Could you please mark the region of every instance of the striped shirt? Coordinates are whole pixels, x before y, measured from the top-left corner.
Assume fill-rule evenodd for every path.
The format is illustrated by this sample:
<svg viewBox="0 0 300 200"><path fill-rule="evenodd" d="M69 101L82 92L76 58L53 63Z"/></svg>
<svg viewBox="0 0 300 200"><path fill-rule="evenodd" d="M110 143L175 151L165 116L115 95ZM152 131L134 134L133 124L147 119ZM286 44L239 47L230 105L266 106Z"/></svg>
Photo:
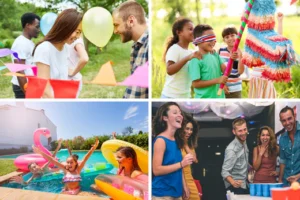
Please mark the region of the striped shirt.
<svg viewBox="0 0 300 200"><path fill-rule="evenodd" d="M226 84L228 88L230 93L233 92L237 92L242 90L242 81L239 77L240 75L238 72L238 62L240 61L235 60L233 63L231 74L229 75L228 80ZM220 48L219 53L219 54L224 61L225 61L225 65L227 66L227 64L229 61L230 57L230 53L226 46L225 48Z"/></svg>
<svg viewBox="0 0 300 200"><path fill-rule="evenodd" d="M137 68L137 67L141 66L148 61L148 38L149 34L147 29L140 38L132 45L132 49L130 57L131 73L132 75ZM148 88L145 88L133 86L128 86L130 87L127 87L124 95L123 98L148 98Z"/></svg>

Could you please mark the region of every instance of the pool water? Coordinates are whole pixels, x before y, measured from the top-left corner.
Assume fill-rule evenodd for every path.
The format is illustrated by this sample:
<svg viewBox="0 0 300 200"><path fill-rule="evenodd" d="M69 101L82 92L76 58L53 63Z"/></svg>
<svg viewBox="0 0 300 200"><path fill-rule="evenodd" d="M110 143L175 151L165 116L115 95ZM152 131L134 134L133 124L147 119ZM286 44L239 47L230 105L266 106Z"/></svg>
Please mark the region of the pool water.
<svg viewBox="0 0 300 200"><path fill-rule="evenodd" d="M64 186L62 179L54 179L52 180L43 181L37 182L31 182L27 185L23 185L16 183L10 183L2 185L4 187L17 188L27 190L31 190L47 192L56 193L61 193L62 190ZM104 197L108 197L104 195L97 192L96 192L89 187L96 182L94 180L99 174L90 173L90 174L83 176L82 175L82 180L80 184L81 186L81 190L83 191L95 193L99 196ZM107 163L107 162L100 151L95 151L90 157L86 163L84 168L83 170L88 167L95 166L93 165L100 162L103 163ZM56 157L58 158L60 162L65 162L69 155L68 151L63 150L63 151L58 152ZM76 153L79 157L79 161L80 159L81 161L88 151L82 151L78 152L74 152L75 155ZM105 172L105 174L116 174L117 169L113 168L110 172Z"/></svg>
<svg viewBox="0 0 300 200"><path fill-rule="evenodd" d="M24 153L20 154L16 154L8 155L0 156L0 159L14 159L21 155L24 155Z"/></svg>

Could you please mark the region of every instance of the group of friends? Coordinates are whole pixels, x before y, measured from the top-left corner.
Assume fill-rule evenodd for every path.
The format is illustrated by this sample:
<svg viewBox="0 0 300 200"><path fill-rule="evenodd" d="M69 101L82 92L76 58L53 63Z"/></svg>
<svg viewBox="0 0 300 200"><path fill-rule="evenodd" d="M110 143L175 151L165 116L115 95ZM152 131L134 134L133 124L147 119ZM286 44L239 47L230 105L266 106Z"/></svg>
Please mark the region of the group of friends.
<svg viewBox="0 0 300 200"><path fill-rule="evenodd" d="M257 145L253 151L253 164L249 164L249 151L246 141L248 133L247 122L242 118L235 119L232 124L232 131L235 136L234 140L228 145L225 151L221 175L224 181L225 189L233 192L236 194L249 194L249 182L260 183L282 183L287 186L296 181L300 182L300 125L292 108L286 106L279 112L280 121L285 130L277 141L273 129L267 126L261 127L257 135ZM191 164L198 162L195 149L197 148L197 135L199 131L197 124L190 115L183 112L178 104L173 102L169 102L162 105L158 110L153 120L153 153L152 164L153 168L152 181L152 199L156 200L160 199L177 200L184 199L199 200L201 197L191 172ZM278 156L280 159L280 169L276 171L276 165ZM254 180L248 180L254 174Z"/></svg>
<svg viewBox="0 0 300 200"><path fill-rule="evenodd" d="M242 80L241 76L247 68L242 62L243 53L240 49L233 51L234 46L237 39L238 31L233 25L229 25L223 28L222 35L223 41L226 45L220 48L216 51L215 47L216 43L216 35L213 28L209 25L205 24L200 24L194 27L192 20L185 18L179 18L172 24L172 32L173 36L167 41L167 46L163 58L166 64L166 77L164 86L161 94L161 98L242 98ZM264 88L271 91L261 91L256 88L250 87L249 98L276 98L276 92L274 87ZM278 33L282 35L282 28L283 14L279 12L277 16L278 24ZM230 58L233 60L232 70L228 77L224 75L225 70ZM261 70L253 68L253 77L262 79ZM221 83L226 85L220 95L217 94ZM197 49L193 50L189 48L191 43L195 45Z"/></svg>
<svg viewBox="0 0 300 200"><path fill-rule="evenodd" d="M80 85L77 94L78 97L82 88L82 76L80 72L89 61L88 51L86 51L82 36L82 21L83 15L75 9L66 9L60 13L51 29L40 42L35 45L31 38L37 38L40 32L40 17L33 13L26 13L21 17L21 21L23 30L22 34L16 38L12 45L11 50L17 52L20 60L12 58L14 63L33 65L37 66L37 77L46 79L75 80L80 81ZM145 12L142 6L138 3L134 1L128 1L119 5L113 12L113 17L114 33L120 35L122 43L133 41L130 58L131 74L139 67L148 61L148 30L145 17ZM14 76L11 81L15 98L25 98L27 78L20 76ZM127 87L123 98L148 98L148 89L134 86ZM48 82L42 98L53 98L54 96L50 83ZM19 72L29 76L34 74L31 68ZM101 37L101 32L98 36Z"/></svg>
<svg viewBox="0 0 300 200"><path fill-rule="evenodd" d="M54 172L62 171L64 175L63 179L64 187L61 192L63 194L75 195L92 196L96 194L83 191L81 191L80 184L82 179L80 174L84 167L86 163L92 154L97 148L99 143L98 139L96 139L95 143L83 158L79 162L79 156L71 151L68 145L68 142L66 141L65 145L68 149L69 155L65 162L57 160L56 154L61 147L62 139L58 140L58 145L54 152L51 156L45 153L38 148L33 145L32 148L34 152L43 156L48 161L45 165L41 166L34 162L28 164L28 170L33 174L29 179L25 181L22 176L16 176L11 178L10 181L19 183L24 185L28 185L34 179L42 176L49 173ZM137 159L137 155L135 151L132 147L126 146L121 146L116 150L115 154L115 158L119 164L117 172L117 175L129 177L133 179L143 175L143 173L140 168ZM97 191L100 189L95 185L91 185L90 187ZM55 165L55 167L51 168L49 166L51 163ZM116 139L116 133L113 133L113 138Z"/></svg>

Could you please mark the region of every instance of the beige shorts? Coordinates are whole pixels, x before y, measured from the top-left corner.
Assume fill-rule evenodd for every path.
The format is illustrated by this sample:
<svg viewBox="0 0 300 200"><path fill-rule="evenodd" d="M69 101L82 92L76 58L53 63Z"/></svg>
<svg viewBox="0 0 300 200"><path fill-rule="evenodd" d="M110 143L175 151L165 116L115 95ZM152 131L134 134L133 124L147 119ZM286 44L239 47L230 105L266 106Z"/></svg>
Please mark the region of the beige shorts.
<svg viewBox="0 0 300 200"><path fill-rule="evenodd" d="M175 198L175 197L166 196L162 197L158 197L152 196L152 200L182 200L182 197Z"/></svg>

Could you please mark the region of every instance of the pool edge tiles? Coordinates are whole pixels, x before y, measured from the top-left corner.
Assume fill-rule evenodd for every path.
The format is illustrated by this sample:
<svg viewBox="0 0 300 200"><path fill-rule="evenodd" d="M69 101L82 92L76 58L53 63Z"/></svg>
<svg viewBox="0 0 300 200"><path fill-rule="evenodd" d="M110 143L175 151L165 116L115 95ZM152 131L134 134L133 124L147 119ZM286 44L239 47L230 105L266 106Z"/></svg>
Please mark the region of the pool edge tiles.
<svg viewBox="0 0 300 200"><path fill-rule="evenodd" d="M109 200L106 198L97 197L89 196L68 195L62 194L58 194L43 192L33 191L29 190L25 190L9 188L0 187L0 199L3 200L18 199L27 200L31 200L34 198L46 200ZM36 198L39 197L41 198Z"/></svg>

